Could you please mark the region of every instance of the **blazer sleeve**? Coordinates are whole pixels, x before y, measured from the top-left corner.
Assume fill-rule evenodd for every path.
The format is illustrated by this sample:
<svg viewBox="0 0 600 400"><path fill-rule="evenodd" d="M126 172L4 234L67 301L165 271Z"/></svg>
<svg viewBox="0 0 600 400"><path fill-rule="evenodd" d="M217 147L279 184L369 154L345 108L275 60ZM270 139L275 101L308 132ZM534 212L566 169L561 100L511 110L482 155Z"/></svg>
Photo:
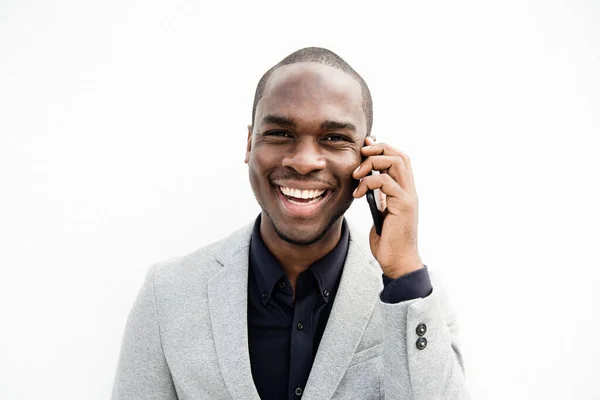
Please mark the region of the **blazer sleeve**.
<svg viewBox="0 0 600 400"><path fill-rule="evenodd" d="M423 400L465 400L469 398L465 381L463 360L458 339L458 328L455 314L448 304L446 296L439 282L431 275L433 290L429 296L393 304L385 303L381 301L379 305L382 311L384 335L384 396L386 400L400 399Z"/></svg>
<svg viewBox="0 0 600 400"><path fill-rule="evenodd" d="M154 273L155 265L147 273L146 279L130 312L125 330L112 393L112 400L149 399L172 400L178 399L176 393L168 365L162 348L159 323L156 310L156 301L154 291Z"/></svg>

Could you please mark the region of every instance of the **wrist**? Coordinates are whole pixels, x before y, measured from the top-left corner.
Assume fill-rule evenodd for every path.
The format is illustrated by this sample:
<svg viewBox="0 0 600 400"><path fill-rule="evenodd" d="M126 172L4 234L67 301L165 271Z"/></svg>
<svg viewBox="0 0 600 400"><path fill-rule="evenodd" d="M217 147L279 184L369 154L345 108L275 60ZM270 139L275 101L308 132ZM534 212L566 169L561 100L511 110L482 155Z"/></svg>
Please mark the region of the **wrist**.
<svg viewBox="0 0 600 400"><path fill-rule="evenodd" d="M392 279L396 279L405 275L409 274L418 270L424 268L424 265L420 258L420 257L413 258L400 261L383 269L384 275Z"/></svg>

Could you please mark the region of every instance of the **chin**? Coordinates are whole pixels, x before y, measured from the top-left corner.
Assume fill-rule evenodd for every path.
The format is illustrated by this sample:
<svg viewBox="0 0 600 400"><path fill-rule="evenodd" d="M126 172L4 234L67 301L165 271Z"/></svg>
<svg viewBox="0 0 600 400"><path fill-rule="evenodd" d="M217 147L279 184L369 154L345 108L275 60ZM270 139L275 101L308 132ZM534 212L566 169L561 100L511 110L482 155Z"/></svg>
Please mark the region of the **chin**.
<svg viewBox="0 0 600 400"><path fill-rule="evenodd" d="M318 233L310 232L303 232L296 230L289 232L283 232L280 230L276 229L276 232L279 238L291 244L305 246L311 245L320 241L325 235L326 231Z"/></svg>
<svg viewBox="0 0 600 400"><path fill-rule="evenodd" d="M339 216L330 219L329 223L321 223L320 226L316 227L303 226L302 222L290 222L274 221L267 212L267 216L276 233L279 238L291 244L305 246L311 245L320 241L329 233L331 228L339 218Z"/></svg>

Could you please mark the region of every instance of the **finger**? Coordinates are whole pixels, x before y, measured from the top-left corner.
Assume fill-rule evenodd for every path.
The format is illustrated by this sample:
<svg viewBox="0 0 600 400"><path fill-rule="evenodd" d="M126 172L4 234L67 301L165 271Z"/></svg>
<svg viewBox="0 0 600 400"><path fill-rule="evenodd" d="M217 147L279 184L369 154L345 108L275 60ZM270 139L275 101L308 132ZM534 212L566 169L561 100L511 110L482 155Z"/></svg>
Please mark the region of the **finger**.
<svg viewBox="0 0 600 400"><path fill-rule="evenodd" d="M377 156L372 156L366 159L352 174L355 179L362 179L374 170L377 171L384 171L389 175L407 191L412 191L413 187L413 182L407 169L403 158L399 156L386 156L381 155Z"/></svg>
<svg viewBox="0 0 600 400"><path fill-rule="evenodd" d="M402 171L407 169L402 158L398 156L386 156L380 155L378 156L372 156L366 159L353 171L352 176L356 179L360 179L367 175L373 171L386 172L396 179L396 175L400 174Z"/></svg>
<svg viewBox="0 0 600 400"><path fill-rule="evenodd" d="M367 145L362 148L361 152L364 156L381 155L400 155L400 151L387 143L383 142L375 143L374 141L373 144Z"/></svg>
<svg viewBox="0 0 600 400"><path fill-rule="evenodd" d="M397 156L401 157L404 161L404 163L408 172L408 177L410 181L413 188L415 187L414 182L414 176L411 161L409 156L405 153L393 147L386 143L381 142L373 145L365 146L361 149L361 153L364 157L368 157L376 155Z"/></svg>
<svg viewBox="0 0 600 400"><path fill-rule="evenodd" d="M387 198L386 194L382 191L380 189L379 193L380 199L380 207L381 207L380 211L382 211L386 209L387 207Z"/></svg>
<svg viewBox="0 0 600 400"><path fill-rule="evenodd" d="M362 179L353 193L354 198L359 198L365 195L368 190L380 189L386 196L397 197L401 197L404 191L396 181L390 176L386 174L381 174L377 175L369 175Z"/></svg>
<svg viewBox="0 0 600 400"><path fill-rule="evenodd" d="M397 150L399 156L403 159L405 168L406 168L408 179L409 177L411 187L416 191L414 180L414 176L410 157L405 153L401 151Z"/></svg>
<svg viewBox="0 0 600 400"><path fill-rule="evenodd" d="M373 136L367 136L365 139L365 146L371 146L375 144L376 138Z"/></svg>
<svg viewBox="0 0 600 400"><path fill-rule="evenodd" d="M410 169L411 163L409 156L405 153L386 143L381 142L376 144L363 146L361 149L361 154L366 157L377 155L396 156L401 156Z"/></svg>

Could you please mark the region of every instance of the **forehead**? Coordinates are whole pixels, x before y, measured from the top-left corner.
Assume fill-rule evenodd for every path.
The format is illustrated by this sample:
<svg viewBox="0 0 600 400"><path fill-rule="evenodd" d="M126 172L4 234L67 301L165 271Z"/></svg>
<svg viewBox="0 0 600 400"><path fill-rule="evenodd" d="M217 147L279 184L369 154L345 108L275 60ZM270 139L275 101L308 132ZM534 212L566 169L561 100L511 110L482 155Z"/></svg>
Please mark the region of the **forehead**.
<svg viewBox="0 0 600 400"><path fill-rule="evenodd" d="M362 106L362 89L360 83L350 75L340 70L330 66L314 63L296 63L277 68L270 76L265 86L262 97L258 103L256 115L257 123L265 116L272 114L286 116L306 123L313 122L319 124L326 120L352 120L356 127L366 130L366 119Z"/></svg>

